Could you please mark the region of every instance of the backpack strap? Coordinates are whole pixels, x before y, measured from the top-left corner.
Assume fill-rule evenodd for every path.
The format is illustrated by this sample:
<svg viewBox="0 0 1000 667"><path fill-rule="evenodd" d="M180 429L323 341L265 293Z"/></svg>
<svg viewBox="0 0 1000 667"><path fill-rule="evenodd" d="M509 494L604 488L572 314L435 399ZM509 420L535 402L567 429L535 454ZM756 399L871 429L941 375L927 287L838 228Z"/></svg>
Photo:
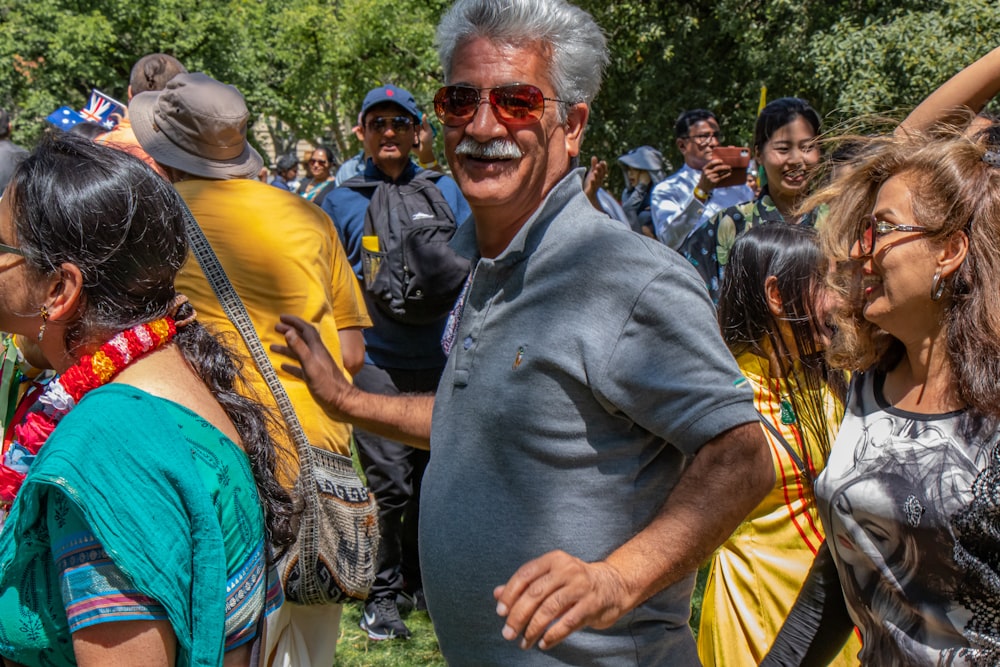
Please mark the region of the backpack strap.
<svg viewBox="0 0 1000 667"><path fill-rule="evenodd" d="M774 437L789 455L792 460L808 481L811 480L809 473L803 461L798 452L789 444L787 440L779 430L758 410L757 412L761 423Z"/></svg>
<svg viewBox="0 0 1000 667"><path fill-rule="evenodd" d="M379 236L381 247L383 235L380 228L385 225L376 226L376 221L371 213L373 205L378 200L388 200L388 189L394 186L390 182L379 181L377 182L366 182L362 187L372 187L373 190L365 210L364 225L364 235L369 236ZM383 201L378 205L378 209L385 211L387 202Z"/></svg>
<svg viewBox="0 0 1000 667"><path fill-rule="evenodd" d="M370 180L365 177L364 173L360 173L343 182L339 187L346 187L355 190L364 190L377 188L384 181L378 180Z"/></svg>
<svg viewBox="0 0 1000 667"><path fill-rule="evenodd" d="M414 176L414 179L418 178L422 178L430 181L436 184L445 174L440 172L428 169L423 169Z"/></svg>

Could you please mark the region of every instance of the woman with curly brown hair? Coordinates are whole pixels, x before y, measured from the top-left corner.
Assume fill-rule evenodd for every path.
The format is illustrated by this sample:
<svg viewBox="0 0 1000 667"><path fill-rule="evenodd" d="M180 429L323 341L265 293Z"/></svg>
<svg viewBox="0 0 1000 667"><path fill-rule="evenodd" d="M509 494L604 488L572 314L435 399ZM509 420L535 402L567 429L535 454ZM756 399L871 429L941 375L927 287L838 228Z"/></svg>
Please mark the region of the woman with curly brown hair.
<svg viewBox="0 0 1000 667"><path fill-rule="evenodd" d="M927 137L912 129L869 141L857 161L804 205L829 205L823 236L825 252L840 264L834 282L844 298L827 358L833 366L854 372L843 422L825 471L817 480L816 493L831 558L818 560L809 578L838 586L826 598L833 601L841 590L851 618L861 632L863 665L999 664L1000 658L1000 577L1000 508L995 491L1000 473L1000 128L993 125L971 137L954 130ZM801 614L798 603L777 641L768 664L818 664L788 659L791 654L802 656L831 624ZM808 580L800 602L816 592Z"/></svg>

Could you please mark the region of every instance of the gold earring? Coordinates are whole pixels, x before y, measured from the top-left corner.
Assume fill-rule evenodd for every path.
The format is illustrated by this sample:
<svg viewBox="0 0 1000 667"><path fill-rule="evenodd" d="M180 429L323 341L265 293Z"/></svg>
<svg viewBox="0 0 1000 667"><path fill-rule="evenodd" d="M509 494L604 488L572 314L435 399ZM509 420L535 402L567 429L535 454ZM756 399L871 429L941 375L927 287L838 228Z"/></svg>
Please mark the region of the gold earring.
<svg viewBox="0 0 1000 667"><path fill-rule="evenodd" d="M40 315L42 322L39 331L37 335L37 341L42 343L46 328L46 324L49 314L46 306L44 304L40 309Z"/></svg>

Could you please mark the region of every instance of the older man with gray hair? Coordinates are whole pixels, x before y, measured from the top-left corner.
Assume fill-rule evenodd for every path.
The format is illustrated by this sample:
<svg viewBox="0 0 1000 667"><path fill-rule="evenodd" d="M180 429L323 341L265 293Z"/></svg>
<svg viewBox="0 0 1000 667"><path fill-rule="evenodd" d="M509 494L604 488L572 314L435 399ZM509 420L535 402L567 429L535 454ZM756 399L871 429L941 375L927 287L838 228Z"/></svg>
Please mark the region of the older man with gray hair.
<svg viewBox="0 0 1000 667"><path fill-rule="evenodd" d="M474 271L447 330L448 363L435 397L378 397L349 386L336 371L314 331L294 318L282 318L287 344L277 350L298 358L302 367L285 366L306 378L314 395L331 413L419 444L429 436L431 459L424 479L420 527L421 561L426 597L445 658L453 665L699 665L687 620L695 569L767 493L774 474L750 391L720 336L712 305L698 277L677 253L597 213L582 192L583 170L572 167L607 58L604 35L589 14L562 0L459 0L438 27L439 50L447 83L434 98L451 169L473 212L474 223L460 227L452 244L473 261Z"/></svg>

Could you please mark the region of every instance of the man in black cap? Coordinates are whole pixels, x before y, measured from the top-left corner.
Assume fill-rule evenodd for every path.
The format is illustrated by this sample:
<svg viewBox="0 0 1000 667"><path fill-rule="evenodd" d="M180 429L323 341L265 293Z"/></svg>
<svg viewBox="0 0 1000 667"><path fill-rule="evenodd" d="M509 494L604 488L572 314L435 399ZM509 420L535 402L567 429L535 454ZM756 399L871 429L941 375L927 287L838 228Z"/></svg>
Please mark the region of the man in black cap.
<svg viewBox="0 0 1000 667"><path fill-rule="evenodd" d="M27 155L28 151L12 142L10 138L11 132L11 124L8 112L0 108L0 194L5 189L16 166Z"/></svg>
<svg viewBox="0 0 1000 667"><path fill-rule="evenodd" d="M408 593L410 605L423 606L416 537L420 484L429 454L358 428L355 432L355 442L371 488L379 505L382 545L376 564L378 572L360 623L372 640L408 638L411 633L401 618L396 599ZM429 174L411 160L411 151L419 145L421 111L408 91L390 84L370 90L362 103L359 126L367 159L362 173L337 187L326 198L321 207L333 220L359 280L363 285L362 254L363 237L372 238L364 222L377 189L402 188ZM435 391L446 361L440 342L448 310L454 301L454 294L445 311L421 324L403 322L383 312L377 299L364 291L374 326L364 332L366 351L365 366L355 377L356 385L376 394L391 395ZM435 173L427 187L439 190L459 225L470 215L470 209L452 178ZM416 216L431 214L412 212Z"/></svg>

